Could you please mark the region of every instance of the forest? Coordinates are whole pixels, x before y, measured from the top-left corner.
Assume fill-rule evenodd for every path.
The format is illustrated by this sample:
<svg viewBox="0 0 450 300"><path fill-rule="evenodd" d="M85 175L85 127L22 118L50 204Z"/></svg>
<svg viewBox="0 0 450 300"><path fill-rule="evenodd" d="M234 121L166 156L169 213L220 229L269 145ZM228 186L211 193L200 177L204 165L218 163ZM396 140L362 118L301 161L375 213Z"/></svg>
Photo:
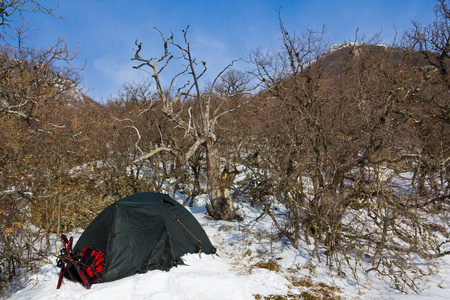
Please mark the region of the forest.
<svg viewBox="0 0 450 300"><path fill-rule="evenodd" d="M145 46L137 40L133 59L136 69L149 72L148 80L138 83L125 83L120 92L104 103L99 103L79 91L83 79L68 63L78 55L61 42L42 50L13 46L8 39L26 28L11 29L9 19L30 4L35 12L52 15L52 10L34 1L9 0L0 2L0 141L0 293L24 275L37 270L53 246L50 237L85 227L104 207L130 194L146 191L186 194L185 206L189 206L197 196L208 194L207 211L210 219L238 222L241 217L235 203L245 201L273 220L277 237L295 248L302 242L314 246L313 256L325 260L328 266L351 265L363 259L371 265L364 271L390 277L399 289L419 290L416 279L428 275L443 256L450 254L450 5L444 0L435 1L436 22L424 25L415 22L391 45L385 45L376 37L367 41L355 41L333 46L328 44L325 31L308 30L300 34L288 32L279 16L280 39L278 47L266 52L255 50L251 55L251 67L246 70L236 69L233 61L211 82L202 81L208 65L190 51L189 28L168 34L153 26L148 33L160 36L160 57L145 57ZM181 69L166 83L162 77L168 65L178 65ZM278 204L285 208L281 217Z"/></svg>

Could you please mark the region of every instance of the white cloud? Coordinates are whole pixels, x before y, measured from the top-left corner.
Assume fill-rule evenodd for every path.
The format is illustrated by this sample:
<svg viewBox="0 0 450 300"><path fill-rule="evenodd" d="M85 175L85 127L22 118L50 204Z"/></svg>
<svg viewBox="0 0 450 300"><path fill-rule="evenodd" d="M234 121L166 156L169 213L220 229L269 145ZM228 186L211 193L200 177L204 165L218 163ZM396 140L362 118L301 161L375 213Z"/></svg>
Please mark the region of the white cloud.
<svg viewBox="0 0 450 300"><path fill-rule="evenodd" d="M133 62L129 59L121 57L116 58L111 55L106 55L95 60L93 64L93 68L89 73L92 78L91 83L94 89L90 94L95 98L99 100L106 97L107 98L116 94L125 83L136 82L140 81L146 74L133 68ZM85 79L89 81L89 77Z"/></svg>
<svg viewBox="0 0 450 300"><path fill-rule="evenodd" d="M133 63L131 60L127 61L116 61L113 57L109 56L105 56L95 60L94 64L94 68L97 70L106 78L117 84L122 84L126 82L130 82L142 77L142 73L140 74L137 70L133 69Z"/></svg>

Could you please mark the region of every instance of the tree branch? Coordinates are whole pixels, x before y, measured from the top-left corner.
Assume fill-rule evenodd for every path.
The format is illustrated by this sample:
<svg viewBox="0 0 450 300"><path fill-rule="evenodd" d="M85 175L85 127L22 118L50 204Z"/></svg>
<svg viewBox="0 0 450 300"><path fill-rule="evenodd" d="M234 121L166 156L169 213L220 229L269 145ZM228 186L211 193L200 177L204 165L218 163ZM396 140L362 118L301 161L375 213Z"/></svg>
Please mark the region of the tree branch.
<svg viewBox="0 0 450 300"><path fill-rule="evenodd" d="M144 160L149 158L162 151L165 151L170 153L174 153L175 151L176 150L166 147L160 147L156 149L155 149L148 153L144 155L133 161L133 163L137 163Z"/></svg>

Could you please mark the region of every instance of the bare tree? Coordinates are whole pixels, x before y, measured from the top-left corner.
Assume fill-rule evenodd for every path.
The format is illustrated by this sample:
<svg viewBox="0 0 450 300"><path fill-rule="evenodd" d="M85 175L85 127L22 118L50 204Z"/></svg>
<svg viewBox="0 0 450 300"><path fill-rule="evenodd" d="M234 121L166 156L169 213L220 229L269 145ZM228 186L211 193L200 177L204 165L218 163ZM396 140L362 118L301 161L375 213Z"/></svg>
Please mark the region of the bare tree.
<svg viewBox="0 0 450 300"><path fill-rule="evenodd" d="M420 157L420 167L417 171L417 180L421 192L425 197L431 189L432 191L430 198L445 199L437 196L442 193L448 198L450 191L448 184L450 180L450 138L450 100L448 96L450 88L450 7L447 0L438 0L434 7L435 21L426 25L413 21L411 30L405 32L403 41L405 46L414 51L409 57L421 76L421 81L416 86L414 92L414 101L421 103L420 108L415 111L408 111L411 117L419 128L418 134L423 144L423 151ZM425 186L432 187L427 190Z"/></svg>
<svg viewBox="0 0 450 300"><path fill-rule="evenodd" d="M76 98L81 94L74 93L79 78L70 65L57 64L64 61L68 63L76 58L76 51L69 51L61 40L53 46L40 50L25 47L24 42L31 27L27 22L26 13L40 12L54 17L52 9L47 8L35 0L0 0L0 128L2 143L0 150L0 213L3 221L0 225L0 257L1 263L0 288L2 292L17 275L24 274L36 267L42 255L49 247L48 233L58 227L56 220L62 210L58 210L58 193L62 190L55 187L62 174L67 174L68 166L77 161L79 157L69 145L71 140L78 139L65 112L69 104L81 100ZM66 144L70 150L60 145Z"/></svg>
<svg viewBox="0 0 450 300"><path fill-rule="evenodd" d="M176 152L180 157L180 161L185 163L198 151L200 146L204 147L206 155L207 183L207 191L210 199L209 214L218 219L229 220L233 219L235 215L230 189L234 177L236 173L229 163L222 164L220 154L218 150L218 141L217 128L221 118L242 106L245 102L238 102L232 107L227 107L224 99L218 99L212 91L202 91L200 81L207 71L206 63L193 57L190 44L187 37L188 28L183 31L183 44L175 41L173 35L167 37L157 28L151 27L161 35L163 47L163 53L160 57L148 59L141 56L142 50L142 43L135 42L137 47L134 59L138 64L135 68L145 70L151 74L156 86L156 96L162 104L161 110L171 121L177 130L182 130L185 139L189 141L189 147L182 151L177 147L162 147L142 156L141 160L148 158L160 150ZM172 79L168 84L168 88L164 88L161 75L173 62L182 60L183 67ZM213 81L211 88L213 90L222 74L234 64L230 63ZM188 102L194 104L187 107Z"/></svg>
<svg viewBox="0 0 450 300"><path fill-rule="evenodd" d="M257 75L266 88L260 95L265 106L266 117L255 137L260 143L249 148L257 158L246 163L255 173L252 184L259 188L257 193L252 191L264 206L264 213L271 216L279 232L297 246L303 234L306 242L315 245L313 254L320 258L325 254L328 265L338 268L351 257L372 264L365 272L376 272L391 279L396 288L420 291L420 279L432 272L436 257L448 254L445 248L448 243L448 228L433 229L426 216L431 213L448 225L446 209L449 203L448 190L448 144L447 139L449 127L444 116L448 92L441 72L431 72L423 57L412 63L418 56L416 50L355 43L345 45L340 51L328 51L322 31L310 31L298 36L289 34L280 20L282 49L271 53L256 52L253 56ZM276 218L281 214L272 210L272 198L267 195L276 196L287 208L284 218ZM440 212L432 209L433 204L443 208ZM436 62L434 54L428 53L429 57ZM418 260L424 268L417 267ZM436 164L432 157L439 157ZM435 156L429 154L435 148ZM418 175L426 168L428 172Z"/></svg>
<svg viewBox="0 0 450 300"><path fill-rule="evenodd" d="M56 18L54 14L54 8L50 8L41 3L43 1L31 0L2 0L0 3L0 39L7 44L22 47L25 39L29 37L26 33L32 28L25 16L26 13L33 13L40 12Z"/></svg>
<svg viewBox="0 0 450 300"><path fill-rule="evenodd" d="M291 36L285 28L280 16L280 28L282 36L282 50L269 54L258 52L254 53L253 58L256 68L257 76L266 87L265 94L270 97L269 107L276 107L279 112L279 116L273 127L278 128L280 132L270 137L276 144L280 151L272 152L280 157L270 159L271 169L280 177L279 194L284 200L290 211L288 228L279 225L278 229L285 233L293 242L296 247L300 240L300 226L304 226L307 239L309 235L315 235L315 241L318 237L322 221L313 217L326 213L326 177L324 171L330 157L328 154L330 141L326 127L330 120L324 117L323 102L327 95L322 95L321 88L324 65L320 60L327 47L325 28L319 31L310 30L300 36ZM312 199L308 199L310 192L304 181L306 176L312 180L313 186Z"/></svg>
<svg viewBox="0 0 450 300"><path fill-rule="evenodd" d="M251 89L251 81L252 79L249 73L236 69L229 69L220 77L219 82L215 85L214 91L223 98L230 98L244 95L244 94L249 92Z"/></svg>
<svg viewBox="0 0 450 300"><path fill-rule="evenodd" d="M67 93L76 89L77 75L69 68L56 67L56 62L64 61L69 62L76 58L77 53L68 51L65 45L59 43L50 48L40 51L22 51L15 48L7 47L0 48L0 59L2 63L2 67L0 70L0 117L7 115L11 115L22 119L30 124L30 126L37 126L40 122L38 115L45 107L49 103L62 105L68 100ZM55 128L64 124L53 124Z"/></svg>

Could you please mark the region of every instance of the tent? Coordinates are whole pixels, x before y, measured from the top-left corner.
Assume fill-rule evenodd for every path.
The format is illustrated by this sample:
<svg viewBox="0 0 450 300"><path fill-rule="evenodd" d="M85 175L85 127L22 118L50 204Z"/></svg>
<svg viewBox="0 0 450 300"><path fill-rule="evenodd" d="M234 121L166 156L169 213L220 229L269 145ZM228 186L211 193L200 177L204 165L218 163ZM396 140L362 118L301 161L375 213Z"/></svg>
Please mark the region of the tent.
<svg viewBox="0 0 450 300"><path fill-rule="evenodd" d="M73 253L78 256L85 247L92 247L103 252L104 256L104 266L99 278L100 282L107 282L155 269L166 270L182 262L179 258L188 253L197 253L214 254L217 250L212 245L204 230L192 214L183 206L164 193L148 193L135 194L124 198L105 208L90 224L85 230L73 248ZM66 276L73 274L75 270L69 271Z"/></svg>

